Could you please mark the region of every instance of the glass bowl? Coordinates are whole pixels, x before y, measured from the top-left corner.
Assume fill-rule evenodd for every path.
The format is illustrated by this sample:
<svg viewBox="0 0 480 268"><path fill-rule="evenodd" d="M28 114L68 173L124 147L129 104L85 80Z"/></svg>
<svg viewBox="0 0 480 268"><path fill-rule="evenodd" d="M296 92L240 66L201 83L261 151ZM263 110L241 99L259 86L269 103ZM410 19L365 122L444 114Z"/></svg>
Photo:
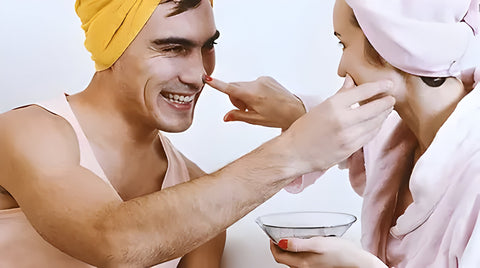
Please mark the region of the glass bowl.
<svg viewBox="0 0 480 268"><path fill-rule="evenodd" d="M345 213L331 212L308 211L306 212L291 212L270 214L258 217L256 222L260 227L275 243L284 238L300 238L305 239L317 236L330 236L341 237L357 219L354 215Z"/></svg>

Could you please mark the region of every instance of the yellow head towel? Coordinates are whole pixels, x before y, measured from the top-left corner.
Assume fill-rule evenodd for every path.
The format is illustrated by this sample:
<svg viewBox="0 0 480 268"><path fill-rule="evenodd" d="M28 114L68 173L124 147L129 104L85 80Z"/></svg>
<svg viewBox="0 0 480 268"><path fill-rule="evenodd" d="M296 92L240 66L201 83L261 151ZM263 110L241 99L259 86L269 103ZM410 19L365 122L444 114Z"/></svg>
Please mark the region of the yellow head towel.
<svg viewBox="0 0 480 268"><path fill-rule="evenodd" d="M141 30L162 0L77 0L75 4L75 9L82 23L82 27L86 34L85 46L92 55L92 59L95 63L96 70L101 71L109 68L119 58ZM210 0L211 4L214 1Z"/></svg>

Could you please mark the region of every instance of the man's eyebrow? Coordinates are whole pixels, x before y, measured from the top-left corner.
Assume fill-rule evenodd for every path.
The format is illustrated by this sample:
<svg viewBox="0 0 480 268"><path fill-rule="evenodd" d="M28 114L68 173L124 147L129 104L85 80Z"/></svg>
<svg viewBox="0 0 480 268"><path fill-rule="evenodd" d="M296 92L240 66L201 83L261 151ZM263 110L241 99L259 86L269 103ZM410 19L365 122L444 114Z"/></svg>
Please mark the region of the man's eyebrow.
<svg viewBox="0 0 480 268"><path fill-rule="evenodd" d="M341 37L341 34L337 33L339 32L334 32L334 35L337 37Z"/></svg>
<svg viewBox="0 0 480 268"><path fill-rule="evenodd" d="M167 37L169 38L165 38L155 39L151 41L152 45L161 46L161 45L176 44L185 46L189 47L193 47L195 44L193 41L185 38L177 37Z"/></svg>
<svg viewBox="0 0 480 268"><path fill-rule="evenodd" d="M161 38L152 40L152 45L160 46L162 45L175 44L182 45L186 47L193 47L197 44L195 42L189 39L184 38L180 37L169 37L167 38ZM214 41L219 38L220 34L218 30L217 30L213 36L209 38L205 44L210 43Z"/></svg>

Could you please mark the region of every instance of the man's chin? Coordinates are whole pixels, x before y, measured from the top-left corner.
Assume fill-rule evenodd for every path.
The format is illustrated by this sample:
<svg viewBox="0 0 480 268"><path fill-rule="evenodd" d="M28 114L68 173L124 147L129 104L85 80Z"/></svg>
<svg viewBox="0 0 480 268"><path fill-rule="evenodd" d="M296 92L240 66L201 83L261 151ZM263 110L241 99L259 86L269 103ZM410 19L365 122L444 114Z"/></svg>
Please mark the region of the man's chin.
<svg viewBox="0 0 480 268"><path fill-rule="evenodd" d="M180 133L185 131L189 129L192 124L191 122L188 124L187 124L179 126L162 126L157 129L161 131L163 132L172 133Z"/></svg>

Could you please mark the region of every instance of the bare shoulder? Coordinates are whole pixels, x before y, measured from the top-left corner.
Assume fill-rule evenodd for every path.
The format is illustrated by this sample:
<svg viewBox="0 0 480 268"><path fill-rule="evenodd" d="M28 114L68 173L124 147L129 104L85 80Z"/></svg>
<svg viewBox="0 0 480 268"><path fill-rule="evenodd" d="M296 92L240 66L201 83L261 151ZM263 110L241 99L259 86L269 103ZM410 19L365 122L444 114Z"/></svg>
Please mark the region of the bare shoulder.
<svg viewBox="0 0 480 268"><path fill-rule="evenodd" d="M68 161L73 162L79 159L78 144L75 133L70 125L66 120L59 116L51 113L38 106L33 105L0 114L0 148L2 148L2 154L0 154L0 186L4 186L5 179L10 177L22 167L30 170L42 167L47 168L54 166L60 162Z"/></svg>
<svg viewBox="0 0 480 268"><path fill-rule="evenodd" d="M65 119L46 110L36 105L30 106L10 111L0 115L0 142L4 143L4 145L11 144L26 149L27 145L34 145L33 148L38 147L47 147L52 143L59 145L63 142L67 142L72 140L76 140L75 134L70 124ZM41 141L44 143L37 143Z"/></svg>
<svg viewBox="0 0 480 268"><path fill-rule="evenodd" d="M10 127L15 129L16 127L25 128L36 127L39 125L49 124L46 126L56 126L60 127L70 125L63 118L46 110L39 106L35 105L30 105L0 114L0 127Z"/></svg>

